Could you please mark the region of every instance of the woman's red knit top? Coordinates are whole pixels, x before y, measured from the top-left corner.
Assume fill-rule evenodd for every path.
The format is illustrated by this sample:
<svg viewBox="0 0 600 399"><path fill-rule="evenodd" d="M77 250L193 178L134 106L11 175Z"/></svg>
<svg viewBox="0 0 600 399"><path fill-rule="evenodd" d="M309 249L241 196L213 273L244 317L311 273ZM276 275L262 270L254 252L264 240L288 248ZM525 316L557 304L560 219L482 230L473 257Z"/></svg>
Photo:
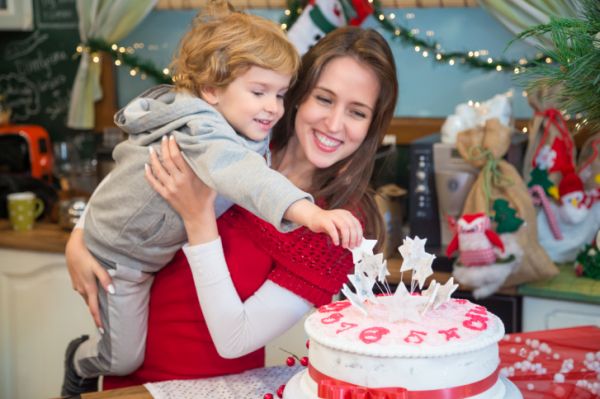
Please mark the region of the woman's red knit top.
<svg viewBox="0 0 600 399"><path fill-rule="evenodd" d="M314 233L303 227L286 234L280 233L271 225L240 207L234 206L218 219L218 227L227 264L235 287L242 301L246 300L268 279L302 297L317 306L330 302L332 295L338 292L353 268L351 252L333 244L327 235ZM264 366L264 348L236 359L224 359L219 356L212 342L198 302L191 272L185 255L180 250L168 265L157 274L152 287L149 308L148 331L144 364L135 372L127 377L105 377L104 389L174 379L195 379L241 372L250 369Z"/></svg>

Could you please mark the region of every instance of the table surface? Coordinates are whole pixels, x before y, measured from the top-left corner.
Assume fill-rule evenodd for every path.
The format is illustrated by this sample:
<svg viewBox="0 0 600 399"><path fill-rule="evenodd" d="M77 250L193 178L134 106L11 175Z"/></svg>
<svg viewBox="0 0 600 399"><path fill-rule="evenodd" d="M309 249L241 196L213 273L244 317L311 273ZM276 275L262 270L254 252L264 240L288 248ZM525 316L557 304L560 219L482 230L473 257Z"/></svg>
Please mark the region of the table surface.
<svg viewBox="0 0 600 399"><path fill-rule="evenodd" d="M22 250L26 250L41 251L55 253L64 253L65 248L70 232L59 227L57 223L41 222L36 222L33 229L29 231L14 231L7 219L0 219L0 247Z"/></svg>
<svg viewBox="0 0 600 399"><path fill-rule="evenodd" d="M597 397L586 390L576 387L575 383L583 378L595 381L594 372L590 371L586 375L582 376L580 365L588 352L600 352L600 328L593 326L576 327L512 334L507 335L500 343L501 367L509 367L523 360L524 350L531 350L529 343L536 340L547 343L552 349L552 353L560 353L560 358L556 359L549 355L547 360L537 359L549 370L543 375L536 374L532 371L517 371L514 376L509 377L521 391L525 399L555 398L559 390L563 395L559 397L574 399L592 399ZM142 385L132 387L100 392L90 393L82 395L82 399L152 399L150 393ZM571 372L563 373L565 377L565 382L560 384L554 382L555 374L561 369L564 359L574 359L576 368Z"/></svg>
<svg viewBox="0 0 600 399"><path fill-rule="evenodd" d="M123 388L102 392L89 393L81 395L83 399L104 399L108 398L131 399L152 399L152 396L144 386L132 386L134 387Z"/></svg>

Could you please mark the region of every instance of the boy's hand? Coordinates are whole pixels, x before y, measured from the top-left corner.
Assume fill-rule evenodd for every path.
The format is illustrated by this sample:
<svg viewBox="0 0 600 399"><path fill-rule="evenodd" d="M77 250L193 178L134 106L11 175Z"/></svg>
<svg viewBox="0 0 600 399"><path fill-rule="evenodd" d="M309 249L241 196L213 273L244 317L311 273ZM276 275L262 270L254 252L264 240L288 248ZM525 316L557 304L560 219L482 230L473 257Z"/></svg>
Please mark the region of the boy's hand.
<svg viewBox="0 0 600 399"><path fill-rule="evenodd" d="M325 233L329 235L335 245L341 245L345 248L354 248L360 245L363 237L362 225L358 220L351 212L342 209L328 210L324 210L310 201L304 199L295 202L288 208L283 217L297 224L305 226L315 233Z"/></svg>
<svg viewBox="0 0 600 399"><path fill-rule="evenodd" d="M342 209L328 210L318 209L311 213L307 221L307 226L311 231L319 233L325 233L329 235L335 245L340 245L345 248L354 248L360 245L363 236L363 232L361 224L351 212Z"/></svg>

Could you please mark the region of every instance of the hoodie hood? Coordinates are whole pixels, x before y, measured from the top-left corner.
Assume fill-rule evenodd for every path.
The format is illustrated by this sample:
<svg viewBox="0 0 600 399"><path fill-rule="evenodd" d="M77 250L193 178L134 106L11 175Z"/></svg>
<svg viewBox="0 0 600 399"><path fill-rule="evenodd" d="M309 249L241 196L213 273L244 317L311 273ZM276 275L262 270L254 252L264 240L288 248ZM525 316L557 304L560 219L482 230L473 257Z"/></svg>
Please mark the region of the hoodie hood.
<svg viewBox="0 0 600 399"><path fill-rule="evenodd" d="M139 145L146 145L153 142L174 130L180 129L193 119L198 118L199 114L209 113L212 119L216 116L221 118L223 123L228 124L213 107L201 99L188 93L175 91L174 85L159 85L144 92L116 113L114 119L115 124L130 136L130 140Z"/></svg>

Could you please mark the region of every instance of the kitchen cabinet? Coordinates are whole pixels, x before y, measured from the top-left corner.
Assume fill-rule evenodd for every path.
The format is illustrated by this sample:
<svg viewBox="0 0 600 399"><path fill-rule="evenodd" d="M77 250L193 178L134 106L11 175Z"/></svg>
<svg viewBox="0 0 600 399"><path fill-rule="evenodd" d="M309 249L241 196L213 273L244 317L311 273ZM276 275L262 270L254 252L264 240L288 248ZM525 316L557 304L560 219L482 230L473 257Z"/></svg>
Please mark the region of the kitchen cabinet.
<svg viewBox="0 0 600 399"><path fill-rule="evenodd" d="M600 281L585 277L576 277L571 264L559 265L560 272L557 276L546 281L525 284L519 287L519 292L523 297L523 311L522 318L523 331L530 331L591 325L600 326Z"/></svg>
<svg viewBox="0 0 600 399"><path fill-rule="evenodd" d="M600 327L600 305L598 304L570 301L531 297L523 297L523 331L531 331L551 329L571 327L587 325L595 325Z"/></svg>
<svg viewBox="0 0 600 399"><path fill-rule="evenodd" d="M64 351L70 340L84 333L91 334L95 328L86 306L80 295L72 289L65 261L64 254L0 248L0 398L21 399L59 397L63 374Z"/></svg>

